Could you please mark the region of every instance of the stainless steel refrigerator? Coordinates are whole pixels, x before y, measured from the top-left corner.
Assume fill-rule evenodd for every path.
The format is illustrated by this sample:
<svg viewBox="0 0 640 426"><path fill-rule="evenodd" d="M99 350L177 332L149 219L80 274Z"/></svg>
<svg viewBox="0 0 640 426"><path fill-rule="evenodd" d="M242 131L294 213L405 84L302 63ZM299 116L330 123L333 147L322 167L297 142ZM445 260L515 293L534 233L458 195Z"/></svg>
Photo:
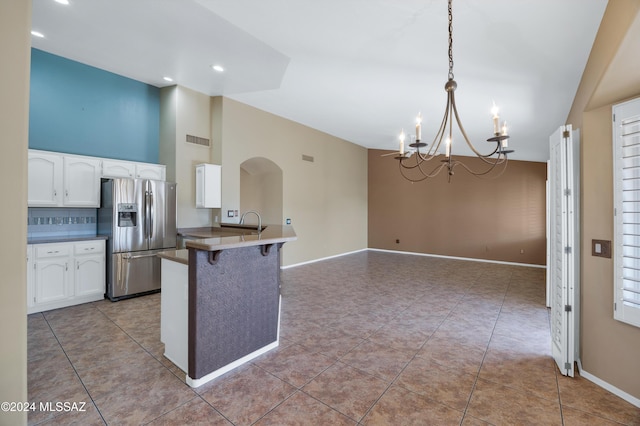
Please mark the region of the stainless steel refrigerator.
<svg viewBox="0 0 640 426"><path fill-rule="evenodd" d="M103 179L101 185L101 206L98 211L98 234L107 236L107 255L106 280L107 296L112 301L159 291L160 287L160 260L156 255L159 251L176 248L176 183L142 179L122 179Z"/></svg>

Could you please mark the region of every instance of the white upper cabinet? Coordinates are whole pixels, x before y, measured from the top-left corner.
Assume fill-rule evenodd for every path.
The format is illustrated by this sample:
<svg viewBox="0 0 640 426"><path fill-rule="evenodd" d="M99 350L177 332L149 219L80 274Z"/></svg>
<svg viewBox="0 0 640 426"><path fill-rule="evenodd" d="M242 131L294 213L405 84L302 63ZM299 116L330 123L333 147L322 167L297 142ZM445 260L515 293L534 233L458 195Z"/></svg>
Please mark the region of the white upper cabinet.
<svg viewBox="0 0 640 426"><path fill-rule="evenodd" d="M166 169L165 165L147 163L143 163L121 160L104 159L102 167L102 178L136 178L158 180L164 181L166 178Z"/></svg>
<svg viewBox="0 0 640 426"><path fill-rule="evenodd" d="M29 150L28 155L28 207L99 207L99 184L101 164L100 159L80 156L70 156L51 152Z"/></svg>
<svg viewBox="0 0 640 426"><path fill-rule="evenodd" d="M135 174L136 178L158 180L164 181L166 178L166 167L163 165L144 163L135 163Z"/></svg>
<svg viewBox="0 0 640 426"><path fill-rule="evenodd" d="M28 150L28 207L78 207L95 208L100 206L100 178L139 178L165 181L166 177L166 166L157 164L145 163L86 156L59 153L47 151Z"/></svg>
<svg viewBox="0 0 640 426"><path fill-rule="evenodd" d="M113 160L109 160L105 159L102 166L102 177L107 178L135 178L135 163L126 161Z"/></svg>
<svg viewBox="0 0 640 426"><path fill-rule="evenodd" d="M59 206L62 202L62 177L63 159L60 154L30 150L28 153L28 205L32 207L54 207Z"/></svg>
<svg viewBox="0 0 640 426"><path fill-rule="evenodd" d="M64 156L64 198L63 205L77 207L100 207L100 190L101 160L88 157L76 157Z"/></svg>
<svg viewBox="0 0 640 426"><path fill-rule="evenodd" d="M196 166L196 208L221 208L221 166L212 164L200 164Z"/></svg>

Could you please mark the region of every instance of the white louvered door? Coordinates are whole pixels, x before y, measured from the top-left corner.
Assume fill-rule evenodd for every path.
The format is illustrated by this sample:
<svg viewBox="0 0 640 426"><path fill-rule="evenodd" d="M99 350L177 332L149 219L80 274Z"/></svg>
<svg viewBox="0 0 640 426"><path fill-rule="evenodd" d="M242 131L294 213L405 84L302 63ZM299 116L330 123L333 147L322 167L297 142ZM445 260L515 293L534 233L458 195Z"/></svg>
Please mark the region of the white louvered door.
<svg viewBox="0 0 640 426"><path fill-rule="evenodd" d="M579 215L578 207L579 191L579 149L577 132L572 132L571 125L560 127L550 138L549 187L549 262L547 266L550 293L552 353L558 367L563 375L574 376L574 363L576 356L578 334L579 284Z"/></svg>
<svg viewBox="0 0 640 426"><path fill-rule="evenodd" d="M614 229L614 319L640 327L640 98L613 106L614 204L615 208Z"/></svg>

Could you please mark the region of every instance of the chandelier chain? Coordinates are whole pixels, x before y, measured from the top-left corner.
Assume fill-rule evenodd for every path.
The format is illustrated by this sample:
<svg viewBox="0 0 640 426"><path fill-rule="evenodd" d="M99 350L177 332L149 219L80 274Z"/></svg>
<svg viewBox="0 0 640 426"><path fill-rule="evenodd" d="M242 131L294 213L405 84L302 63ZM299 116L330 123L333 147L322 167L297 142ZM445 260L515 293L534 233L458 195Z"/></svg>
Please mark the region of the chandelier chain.
<svg viewBox="0 0 640 426"><path fill-rule="evenodd" d="M453 43L452 34L453 29L452 6L452 0L448 0L448 32L449 36L448 41L448 48L449 66L448 79L451 80L454 78L453 69L453 51L452 47Z"/></svg>

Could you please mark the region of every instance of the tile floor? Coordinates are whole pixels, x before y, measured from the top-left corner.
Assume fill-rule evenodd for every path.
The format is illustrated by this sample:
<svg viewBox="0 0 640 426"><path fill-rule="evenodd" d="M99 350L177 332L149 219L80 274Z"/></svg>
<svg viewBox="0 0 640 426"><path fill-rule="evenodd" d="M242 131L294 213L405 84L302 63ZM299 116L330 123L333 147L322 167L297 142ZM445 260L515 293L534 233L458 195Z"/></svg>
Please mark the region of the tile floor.
<svg viewBox="0 0 640 426"><path fill-rule="evenodd" d="M540 269L367 251L282 271L281 347L195 390L184 384L184 374L163 357L163 345L159 340L160 294L112 303L103 301L31 315L28 328L28 372L29 400L33 402L61 401L86 403L83 412L31 412L29 424L123 425L128 424L173 425L504 425L520 424L543 425L640 425L640 410L582 378L569 379L558 375L549 352L548 310L544 307L544 270Z"/></svg>

